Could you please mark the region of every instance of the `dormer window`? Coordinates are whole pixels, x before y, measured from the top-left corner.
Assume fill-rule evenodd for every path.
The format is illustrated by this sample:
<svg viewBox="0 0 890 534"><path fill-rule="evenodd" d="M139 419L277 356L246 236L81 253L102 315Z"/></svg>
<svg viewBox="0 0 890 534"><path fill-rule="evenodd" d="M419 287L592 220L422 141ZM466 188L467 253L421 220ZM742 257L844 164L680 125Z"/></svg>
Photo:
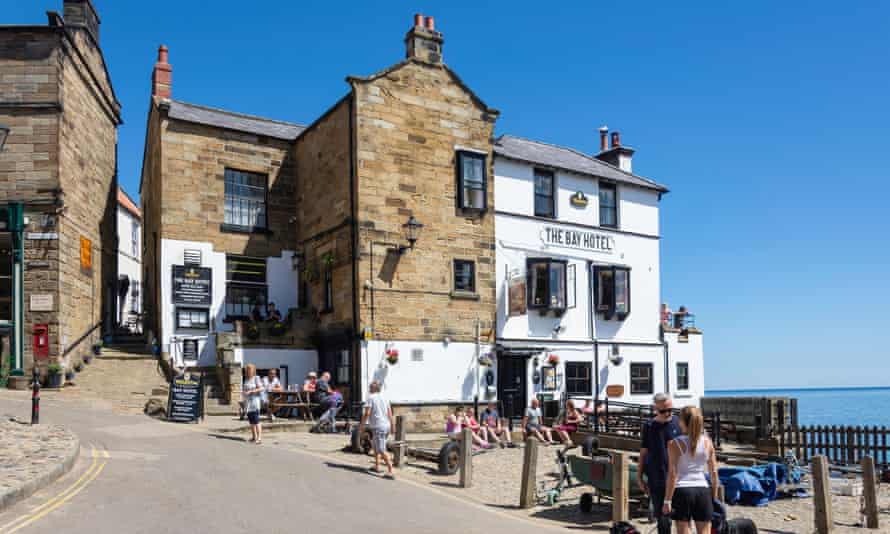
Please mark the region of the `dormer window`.
<svg viewBox="0 0 890 534"><path fill-rule="evenodd" d="M487 191L486 154L466 151L457 151L458 207L463 210L485 211L487 207Z"/></svg>

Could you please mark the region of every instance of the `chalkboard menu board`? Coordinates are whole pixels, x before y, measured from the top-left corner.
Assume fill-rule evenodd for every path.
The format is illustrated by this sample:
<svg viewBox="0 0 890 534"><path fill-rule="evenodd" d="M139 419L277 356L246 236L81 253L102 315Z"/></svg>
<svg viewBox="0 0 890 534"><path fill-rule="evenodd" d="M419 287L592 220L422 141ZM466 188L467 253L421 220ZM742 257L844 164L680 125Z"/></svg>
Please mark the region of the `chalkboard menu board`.
<svg viewBox="0 0 890 534"><path fill-rule="evenodd" d="M170 383L168 403L168 420L179 422L191 422L196 421L203 416L203 382L202 377L194 375L188 378L184 376L175 377Z"/></svg>
<svg viewBox="0 0 890 534"><path fill-rule="evenodd" d="M172 287L174 304L182 304L204 306L210 306L212 294L212 268L178 265L172 265L173 282Z"/></svg>

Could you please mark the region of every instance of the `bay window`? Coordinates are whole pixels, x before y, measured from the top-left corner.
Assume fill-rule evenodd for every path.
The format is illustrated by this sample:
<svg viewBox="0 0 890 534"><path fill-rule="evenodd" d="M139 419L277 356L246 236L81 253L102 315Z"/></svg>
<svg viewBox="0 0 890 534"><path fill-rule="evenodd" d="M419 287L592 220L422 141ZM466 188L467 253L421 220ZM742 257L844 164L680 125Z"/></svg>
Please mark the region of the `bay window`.
<svg viewBox="0 0 890 534"><path fill-rule="evenodd" d="M630 269L625 267L605 266L594 266L595 292L595 313L602 313L606 321L615 318L623 321L630 312Z"/></svg>
<svg viewBox="0 0 890 534"><path fill-rule="evenodd" d="M457 186L458 208L463 209L484 211L487 207L487 191L486 158L484 154L466 151L457 151Z"/></svg>
<svg viewBox="0 0 890 534"><path fill-rule="evenodd" d="M565 260L544 259L531 259L527 260L528 292L528 307L545 311L550 310L557 312L563 312L567 307L567 285L566 280L567 264Z"/></svg>

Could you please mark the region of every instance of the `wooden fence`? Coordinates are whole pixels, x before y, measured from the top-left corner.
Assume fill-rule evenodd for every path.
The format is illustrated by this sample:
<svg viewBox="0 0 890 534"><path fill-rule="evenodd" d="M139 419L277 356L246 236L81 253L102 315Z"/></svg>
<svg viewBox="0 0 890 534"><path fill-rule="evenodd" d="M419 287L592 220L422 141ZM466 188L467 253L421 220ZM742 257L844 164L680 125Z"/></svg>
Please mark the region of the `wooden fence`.
<svg viewBox="0 0 890 534"><path fill-rule="evenodd" d="M779 442L780 454L784 455L786 451L792 451L801 462L808 462L811 457L824 454L833 464L850 466L858 465L863 457L868 456L872 457L876 465L884 469L890 468L890 448L888 442L890 431L887 427L833 426L787 426L779 429Z"/></svg>

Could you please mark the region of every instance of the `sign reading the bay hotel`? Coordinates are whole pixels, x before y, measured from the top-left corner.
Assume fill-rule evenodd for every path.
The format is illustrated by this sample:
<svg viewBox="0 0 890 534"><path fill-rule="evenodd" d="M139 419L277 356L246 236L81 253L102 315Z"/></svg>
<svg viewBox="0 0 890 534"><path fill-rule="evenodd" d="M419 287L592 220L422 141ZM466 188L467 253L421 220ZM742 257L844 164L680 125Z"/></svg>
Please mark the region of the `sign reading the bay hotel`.
<svg viewBox="0 0 890 534"><path fill-rule="evenodd" d="M203 306L210 306L212 294L211 272L211 268L177 265L173 265L173 303L180 304Z"/></svg>
<svg viewBox="0 0 890 534"><path fill-rule="evenodd" d="M591 232L586 232L575 230L562 229L554 227L545 227L541 232L540 236L543 244L582 249L603 253L612 254L614 249L614 238L607 235Z"/></svg>

